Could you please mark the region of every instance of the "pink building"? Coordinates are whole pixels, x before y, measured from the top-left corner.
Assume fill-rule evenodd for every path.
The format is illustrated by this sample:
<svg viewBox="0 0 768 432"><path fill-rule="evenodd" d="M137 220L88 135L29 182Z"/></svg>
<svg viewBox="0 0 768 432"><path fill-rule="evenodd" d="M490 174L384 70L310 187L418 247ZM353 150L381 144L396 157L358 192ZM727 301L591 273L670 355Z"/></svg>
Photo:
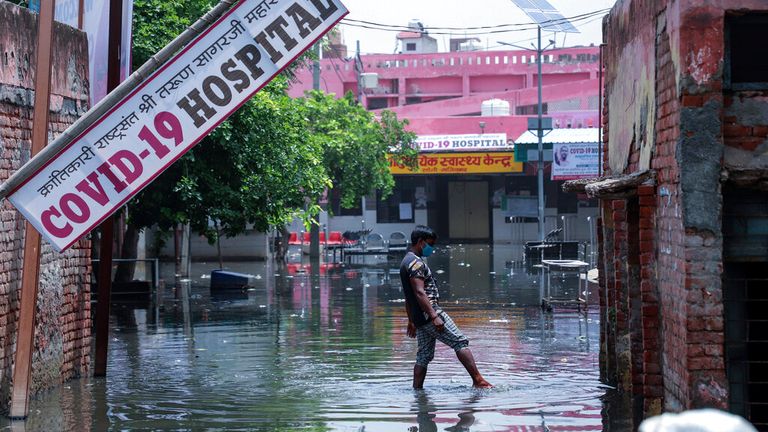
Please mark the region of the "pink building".
<svg viewBox="0 0 768 432"><path fill-rule="evenodd" d="M421 137L441 137L446 141L467 138L470 142L490 137L510 143L504 148L487 149L474 147L462 149L465 160L471 161L471 155L484 155L493 150L493 158L513 151L512 141L527 132L527 118L536 115L538 78L535 51L468 51L436 52L435 40L415 26L413 31L397 34L401 53L365 55L360 56L360 73L356 70L355 59L336 56L321 60L321 90L339 95L349 92L356 94L367 108L375 112L387 109L410 121L410 129ZM334 217L326 222L331 229L359 228L361 219L368 221L368 226L385 235L393 231L409 232L414 223L427 223L436 227L442 236L461 241L516 241L508 221L511 216L531 216L527 214L512 215L506 205L511 198L536 196L535 163L500 164L501 169L487 168L433 172L405 173L395 170L397 189L388 200L369 199L366 207L350 211L334 208ZM552 118L554 128L595 128L599 122L599 47L578 47L548 50L544 54L542 68L542 96L544 115ZM593 204L559 193L559 183L546 180L546 215L550 218L549 229L563 221L562 215L582 219L595 213ZM288 92L297 98L312 87L312 71L308 68L297 71L297 82ZM377 84L364 90L357 84L370 74L377 75ZM535 237L535 221L528 221L522 229L523 237ZM433 153L432 163L447 165L455 162ZM455 48L471 44L471 40L457 41L450 45ZM590 208L592 213L581 214L583 208ZM551 144L547 159L551 160Z"/></svg>

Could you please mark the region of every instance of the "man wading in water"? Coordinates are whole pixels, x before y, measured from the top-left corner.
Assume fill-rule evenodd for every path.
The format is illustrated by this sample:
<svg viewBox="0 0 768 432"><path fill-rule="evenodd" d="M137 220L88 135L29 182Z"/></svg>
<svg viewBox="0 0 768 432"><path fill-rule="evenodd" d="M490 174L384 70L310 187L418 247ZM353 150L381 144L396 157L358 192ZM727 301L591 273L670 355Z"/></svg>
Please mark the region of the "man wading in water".
<svg viewBox="0 0 768 432"><path fill-rule="evenodd" d="M458 328L449 316L439 307L439 295L437 286L431 271L423 259L432 255L437 237L433 230L427 226L417 225L411 235L411 246L400 266L400 275L405 295L405 301L408 318L407 335L412 338L417 338L418 348L416 363L414 369L413 388L422 389L429 363L433 358L437 339L454 349L458 358L473 380L473 386L479 388L489 388L493 386L484 379L478 370L469 346L469 341Z"/></svg>

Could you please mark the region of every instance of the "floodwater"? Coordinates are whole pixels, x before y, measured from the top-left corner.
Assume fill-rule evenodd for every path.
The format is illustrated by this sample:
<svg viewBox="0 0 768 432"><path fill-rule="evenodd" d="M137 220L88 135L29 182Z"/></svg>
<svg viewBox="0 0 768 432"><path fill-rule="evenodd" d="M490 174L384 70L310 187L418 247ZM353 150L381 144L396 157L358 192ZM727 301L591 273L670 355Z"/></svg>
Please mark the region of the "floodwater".
<svg viewBox="0 0 768 432"><path fill-rule="evenodd" d="M603 431L603 400L610 388L598 382L599 322L595 305L586 314L573 307L556 307L551 314L540 309L540 270L528 270L519 264L520 251L510 247L455 245L440 248L428 261L438 280L443 307L468 337L480 370L496 388L477 391L453 352L440 344L422 392L410 388L417 343L405 335L406 317L398 273L399 259L388 261L383 257L359 257L344 266L329 265L311 266L307 261L282 264L259 262L226 263L230 270L254 275L254 285L248 292L211 295L209 273L218 266L214 263L193 263L192 277L179 288L166 287L157 302L113 304L107 379L79 379L33 399L28 421L14 424L17 430L104 430L393 431ZM173 264L163 264L162 277L173 281Z"/></svg>

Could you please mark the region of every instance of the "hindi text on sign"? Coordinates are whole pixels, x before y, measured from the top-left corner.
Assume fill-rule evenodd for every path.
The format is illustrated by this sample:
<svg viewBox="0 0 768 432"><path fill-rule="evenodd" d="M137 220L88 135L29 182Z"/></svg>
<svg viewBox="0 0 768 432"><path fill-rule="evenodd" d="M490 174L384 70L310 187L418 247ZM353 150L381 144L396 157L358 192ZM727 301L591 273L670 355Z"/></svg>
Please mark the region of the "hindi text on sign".
<svg viewBox="0 0 768 432"><path fill-rule="evenodd" d="M233 112L343 17L347 11L338 0L246 0L237 4L201 35L159 69L9 195L9 199L57 250L65 249L107 217L150 182Z"/></svg>

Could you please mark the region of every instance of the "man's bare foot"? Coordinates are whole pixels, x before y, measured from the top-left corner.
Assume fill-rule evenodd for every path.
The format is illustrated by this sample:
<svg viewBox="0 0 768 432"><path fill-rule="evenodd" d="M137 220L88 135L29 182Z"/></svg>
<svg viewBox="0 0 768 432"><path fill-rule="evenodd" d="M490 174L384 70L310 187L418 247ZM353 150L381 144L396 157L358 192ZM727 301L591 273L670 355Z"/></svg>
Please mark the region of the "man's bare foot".
<svg viewBox="0 0 768 432"><path fill-rule="evenodd" d="M484 389L493 388L494 386L490 383L484 379L479 379L481 380L478 380L473 383L473 387L478 388Z"/></svg>

